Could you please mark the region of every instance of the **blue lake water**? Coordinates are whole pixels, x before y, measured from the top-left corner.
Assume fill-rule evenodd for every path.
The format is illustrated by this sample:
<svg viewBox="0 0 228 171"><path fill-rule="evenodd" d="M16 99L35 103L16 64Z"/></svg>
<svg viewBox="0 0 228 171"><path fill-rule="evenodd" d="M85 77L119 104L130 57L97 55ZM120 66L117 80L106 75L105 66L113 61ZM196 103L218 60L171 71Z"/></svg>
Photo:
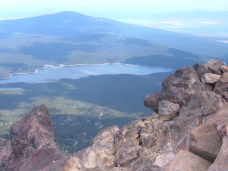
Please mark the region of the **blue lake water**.
<svg viewBox="0 0 228 171"><path fill-rule="evenodd" d="M69 79L77 79L90 76L105 75L127 74L136 75L146 75L154 73L158 73L169 72L172 70L170 69L159 67L151 67L135 65L126 64L118 63L114 63L112 64L104 64L84 65L80 65L64 66L62 65L54 67L55 66L50 66L39 69L38 69L33 73L24 73L11 75L10 78L8 78L0 80L0 84L15 83L23 82L24 83L37 83L52 82L57 81L64 78Z"/></svg>

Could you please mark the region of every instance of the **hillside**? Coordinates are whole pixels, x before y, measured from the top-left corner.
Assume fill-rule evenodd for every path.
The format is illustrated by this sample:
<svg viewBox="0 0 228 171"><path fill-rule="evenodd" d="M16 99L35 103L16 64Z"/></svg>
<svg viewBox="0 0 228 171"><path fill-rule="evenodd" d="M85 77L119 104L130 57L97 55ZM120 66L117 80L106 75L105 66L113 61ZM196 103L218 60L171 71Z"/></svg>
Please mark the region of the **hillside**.
<svg viewBox="0 0 228 171"><path fill-rule="evenodd" d="M226 149L228 148L228 134L227 130L228 116L228 66L222 62L216 61L210 61L206 64L197 64L192 67L185 67L177 70L163 81L162 90L158 93L146 96L144 100L144 104L155 112L150 116L134 121L120 128L117 126L112 126L100 131L93 141L91 146L72 155L62 152L56 143L53 129L51 125L50 115L46 106L42 105L33 109L29 115L13 124L11 128L11 140L0 139L0 169L10 171L49 171L53 170L58 171L121 171L177 171L181 170L194 171L221 171L228 170Z"/></svg>
<svg viewBox="0 0 228 171"><path fill-rule="evenodd" d="M203 55L222 56L228 53L226 49L228 46L227 44L221 43L205 38L190 35L149 28L128 24L106 19L87 16L78 13L72 12L62 12L60 13L47 15L17 20L3 21L0 22L0 27L2 32L18 32L34 34L56 35L61 36L70 36L79 34L84 33L98 33L114 35L137 38L151 41L151 42L166 46L172 48L180 49L194 53L203 54ZM46 27L39 27L44 26Z"/></svg>
<svg viewBox="0 0 228 171"><path fill-rule="evenodd" d="M161 67L168 59L179 61L180 65L176 66L171 62L169 67L175 68L179 66L188 65L198 62L204 62L210 58L216 58L220 55L223 60L227 62L228 48L228 44L222 43L210 38L201 37L185 34L166 31L162 30L143 27L119 22L102 18L92 17L73 12L61 12L61 13L45 15L41 16L22 19L0 21L0 76L5 77L12 73L30 72L46 64L58 64L62 63L66 64L99 63L127 62L132 63L140 64L147 62L149 58L150 63L159 63Z"/></svg>

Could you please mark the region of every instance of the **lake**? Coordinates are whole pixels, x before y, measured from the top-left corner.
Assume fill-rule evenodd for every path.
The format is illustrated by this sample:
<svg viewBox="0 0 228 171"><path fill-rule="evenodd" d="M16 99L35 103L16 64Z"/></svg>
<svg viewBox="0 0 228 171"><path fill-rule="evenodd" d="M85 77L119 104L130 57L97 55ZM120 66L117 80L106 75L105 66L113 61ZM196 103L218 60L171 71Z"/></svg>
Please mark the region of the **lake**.
<svg viewBox="0 0 228 171"><path fill-rule="evenodd" d="M57 66L47 65L42 68L36 69L35 72L31 73L19 73L11 75L9 78L2 79L0 80L0 84L15 83L23 82L24 83L41 83L52 82L57 81L61 79L78 79L90 76L105 75L129 74L132 75L147 75L155 73L171 72L171 69L159 67L151 67L136 65L117 63L110 64L108 63L106 64L96 64L74 65L59 65Z"/></svg>

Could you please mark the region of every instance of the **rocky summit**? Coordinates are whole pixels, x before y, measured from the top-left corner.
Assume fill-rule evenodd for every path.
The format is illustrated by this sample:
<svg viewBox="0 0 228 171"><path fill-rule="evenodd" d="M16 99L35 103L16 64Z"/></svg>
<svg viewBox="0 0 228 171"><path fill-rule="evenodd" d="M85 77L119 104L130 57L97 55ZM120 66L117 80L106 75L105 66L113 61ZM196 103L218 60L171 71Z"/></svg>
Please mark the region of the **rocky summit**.
<svg viewBox="0 0 228 171"><path fill-rule="evenodd" d="M72 155L63 153L56 143L47 108L43 105L36 108L27 116L13 125L11 129L11 140L0 139L0 170L3 171L228 171L228 76L228 66L220 61L210 61L206 64L197 64L192 67L187 67L179 69L163 81L161 92L146 96L144 100L144 105L152 109L151 115L140 120L136 120L121 128L117 126L112 126L103 130L95 137L91 146Z"/></svg>
<svg viewBox="0 0 228 171"><path fill-rule="evenodd" d="M0 142L0 171L36 171L57 170L64 166L64 162L67 156L61 151L59 149L58 145L56 144L53 130L51 126L50 118L48 110L44 105L42 105L33 109L30 114L23 119L13 124L11 128L11 137L9 141L1 139Z"/></svg>

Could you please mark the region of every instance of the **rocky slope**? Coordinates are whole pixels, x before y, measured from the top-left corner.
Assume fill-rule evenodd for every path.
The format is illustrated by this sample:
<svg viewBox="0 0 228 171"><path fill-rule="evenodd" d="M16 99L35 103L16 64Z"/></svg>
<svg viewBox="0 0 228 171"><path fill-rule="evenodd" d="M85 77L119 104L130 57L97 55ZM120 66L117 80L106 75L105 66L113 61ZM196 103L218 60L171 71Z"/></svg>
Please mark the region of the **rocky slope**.
<svg viewBox="0 0 228 171"><path fill-rule="evenodd" d="M112 126L103 130L94 138L93 145L72 155L65 154L59 150L58 144L56 144L47 108L43 106L38 107L33 110L30 115L14 124L11 129L11 138L9 141L1 139L0 144L0 170L13 171L95 171L223 171L228 170L228 102L228 66L221 62L217 61L211 61L206 64L183 68L178 70L163 81L162 88L162 92L147 96L144 101L145 105L154 111L150 116L130 123L122 128L116 126Z"/></svg>

